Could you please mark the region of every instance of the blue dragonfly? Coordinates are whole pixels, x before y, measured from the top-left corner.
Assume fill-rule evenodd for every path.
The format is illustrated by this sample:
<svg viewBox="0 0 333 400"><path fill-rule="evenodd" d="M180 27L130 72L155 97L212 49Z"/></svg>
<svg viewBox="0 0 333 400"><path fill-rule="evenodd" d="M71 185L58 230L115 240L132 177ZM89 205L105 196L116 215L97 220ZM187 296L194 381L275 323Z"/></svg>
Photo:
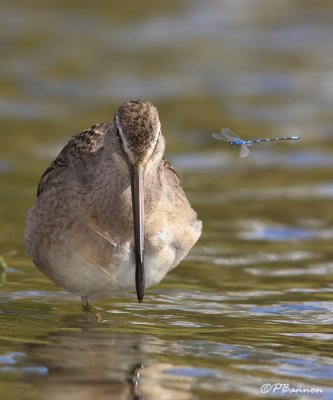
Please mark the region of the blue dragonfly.
<svg viewBox="0 0 333 400"><path fill-rule="evenodd" d="M283 137L265 139L245 140L242 139L228 128L222 128L221 132L217 133L213 133L212 136L215 139L223 141L231 145L236 147L236 146L240 147L240 157L246 157L249 153L248 146L252 145L256 143L265 142L275 141L290 140L299 140L300 138L299 136Z"/></svg>

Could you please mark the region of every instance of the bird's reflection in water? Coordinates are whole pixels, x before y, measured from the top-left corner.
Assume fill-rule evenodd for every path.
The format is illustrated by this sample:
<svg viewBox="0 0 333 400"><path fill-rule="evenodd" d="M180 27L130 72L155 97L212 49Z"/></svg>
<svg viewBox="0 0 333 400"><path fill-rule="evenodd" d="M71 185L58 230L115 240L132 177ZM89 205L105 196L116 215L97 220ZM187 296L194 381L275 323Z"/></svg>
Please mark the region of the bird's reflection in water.
<svg viewBox="0 0 333 400"><path fill-rule="evenodd" d="M140 372L144 366L143 364L138 364L131 370L130 375L128 381L130 384L132 389L133 399L136 400L144 400L144 397L137 392L139 392L138 388L140 377Z"/></svg>
<svg viewBox="0 0 333 400"><path fill-rule="evenodd" d="M154 335L146 335L134 333L115 332L116 326L112 329L106 324L101 324L91 319L71 319L67 316L66 330L43 337L40 344L31 344L26 352L29 356L24 362L30 365L43 365L48 371L47 376L26 376L27 381L37 386L41 397L50 400L90 400L95 398L99 400L115 398L122 400L147 400L190 399L192 395L189 389L188 378L170 375L164 372L176 366L159 362L160 352L165 344L164 340Z"/></svg>

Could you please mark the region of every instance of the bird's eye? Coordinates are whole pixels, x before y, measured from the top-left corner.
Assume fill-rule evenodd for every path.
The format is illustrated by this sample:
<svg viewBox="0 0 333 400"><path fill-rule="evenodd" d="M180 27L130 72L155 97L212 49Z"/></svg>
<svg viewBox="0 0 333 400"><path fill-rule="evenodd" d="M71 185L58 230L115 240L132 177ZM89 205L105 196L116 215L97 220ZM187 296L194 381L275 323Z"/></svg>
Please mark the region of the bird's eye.
<svg viewBox="0 0 333 400"><path fill-rule="evenodd" d="M121 144L122 142L122 140L118 127L116 127L116 135L118 139L120 142Z"/></svg>

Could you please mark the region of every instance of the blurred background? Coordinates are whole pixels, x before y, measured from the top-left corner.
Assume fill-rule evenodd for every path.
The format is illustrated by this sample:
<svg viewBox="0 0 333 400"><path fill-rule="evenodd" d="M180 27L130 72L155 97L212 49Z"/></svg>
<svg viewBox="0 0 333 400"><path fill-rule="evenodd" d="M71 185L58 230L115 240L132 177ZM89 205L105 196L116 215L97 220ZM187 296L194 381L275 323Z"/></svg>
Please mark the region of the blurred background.
<svg viewBox="0 0 333 400"><path fill-rule="evenodd" d="M3 399L88 399L92 398L199 399L247 399L259 397L261 384L282 382L294 387L320 387L324 392L317 397L327 399L333 396L332 318L333 266L332 258L333 136L333 3L327 0L242 0L154 0L112 2L17 0L0 0L0 7L0 222L0 389ZM158 108L167 145L167 156L178 171L185 190L204 225L202 238L184 262L158 286L147 291L145 303L137 305L133 294L96 303L103 322L80 316L80 301L55 286L34 267L25 249L23 238L26 213L35 200L36 188L41 174L71 136L98 122L111 121L120 103L139 98L152 101ZM223 127L228 127L245 139L299 135L302 141L257 144L245 160L226 145L210 137ZM129 378L135 365L143 363L142 381L135 387Z"/></svg>

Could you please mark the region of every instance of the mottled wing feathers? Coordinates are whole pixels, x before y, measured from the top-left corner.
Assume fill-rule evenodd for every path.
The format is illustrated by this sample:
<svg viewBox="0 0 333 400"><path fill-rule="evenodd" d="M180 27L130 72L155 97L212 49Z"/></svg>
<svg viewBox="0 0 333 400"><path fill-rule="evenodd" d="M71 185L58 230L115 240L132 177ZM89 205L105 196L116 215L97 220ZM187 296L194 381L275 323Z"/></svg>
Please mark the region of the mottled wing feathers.
<svg viewBox="0 0 333 400"><path fill-rule="evenodd" d="M162 163L162 168L164 168L164 170L169 172L169 176L171 176L174 180L178 187L182 187L181 184L180 180L177 173L171 164L164 158L162 159L163 165Z"/></svg>
<svg viewBox="0 0 333 400"><path fill-rule="evenodd" d="M72 160L82 158L89 158L89 156L94 154L99 150L103 148L104 138L111 125L108 123L99 123L101 124L96 124L78 134L73 136L61 151L58 156L45 171L42 176L38 185L37 192L37 197L43 192L50 181L65 168L67 167Z"/></svg>

